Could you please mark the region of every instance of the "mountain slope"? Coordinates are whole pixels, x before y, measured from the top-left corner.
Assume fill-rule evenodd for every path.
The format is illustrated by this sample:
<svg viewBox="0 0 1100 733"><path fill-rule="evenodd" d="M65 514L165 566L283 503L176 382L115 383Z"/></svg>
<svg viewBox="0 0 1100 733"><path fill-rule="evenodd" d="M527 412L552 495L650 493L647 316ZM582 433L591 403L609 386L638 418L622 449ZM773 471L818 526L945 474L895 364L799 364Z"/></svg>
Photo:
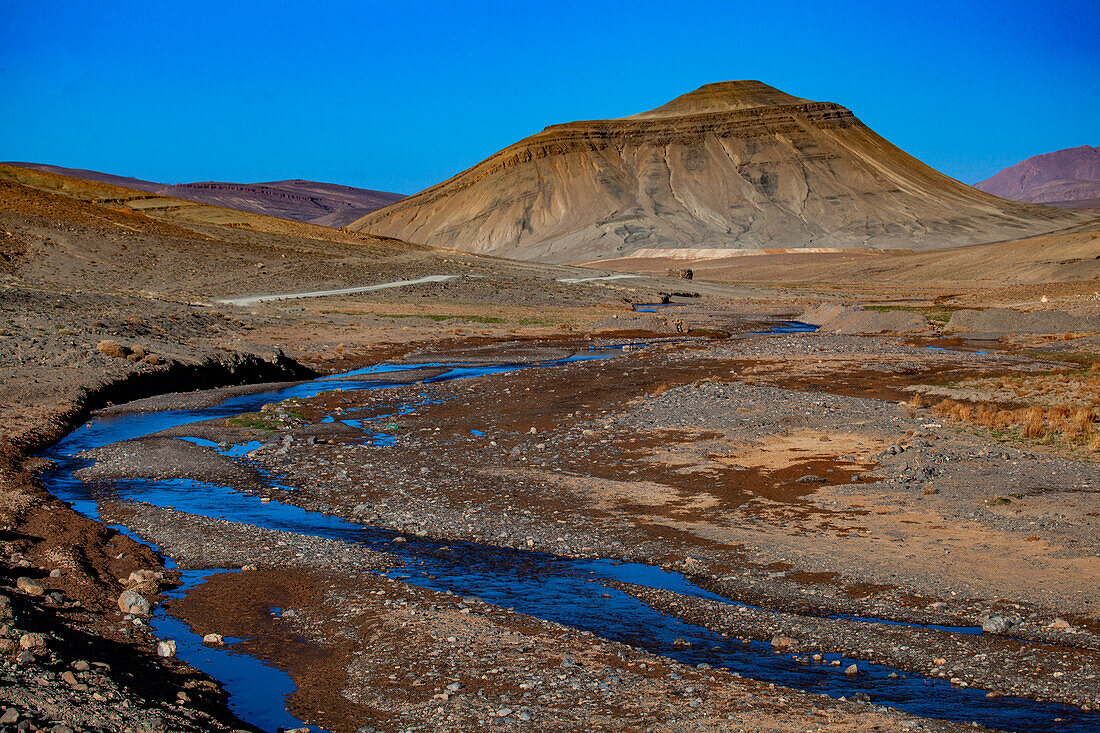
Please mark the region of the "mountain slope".
<svg viewBox="0 0 1100 733"><path fill-rule="evenodd" d="M1100 147L1084 145L1031 157L999 172L987 180L974 184L975 188L1000 196L1018 201L1047 204L1068 208L1099 205L1100 196Z"/></svg>
<svg viewBox="0 0 1100 733"><path fill-rule="evenodd" d="M130 188L207 204L338 228L347 224L370 212L404 198L399 194L303 180L291 180L260 183L202 182L169 185L94 171L34 163L16 162L11 165Z"/></svg>
<svg viewBox="0 0 1100 733"><path fill-rule="evenodd" d="M352 229L443 247L542 261L573 261L622 256L641 249L800 247L938 248L1015 238L1079 222L1079 215L1003 201L940 174L879 137L842 106L796 98L754 80L709 84L653 110L626 118L554 125L501 151L452 178L354 222Z"/></svg>

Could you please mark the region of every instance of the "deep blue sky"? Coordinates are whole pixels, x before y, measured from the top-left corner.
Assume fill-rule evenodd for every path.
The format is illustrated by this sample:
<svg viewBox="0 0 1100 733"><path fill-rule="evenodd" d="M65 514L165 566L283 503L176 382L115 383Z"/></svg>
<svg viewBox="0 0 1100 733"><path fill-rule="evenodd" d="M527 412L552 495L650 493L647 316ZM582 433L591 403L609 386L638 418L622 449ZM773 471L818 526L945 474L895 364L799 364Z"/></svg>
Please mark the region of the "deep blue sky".
<svg viewBox="0 0 1100 733"><path fill-rule="evenodd" d="M597 0L547 3L542 9L511 2L185 2L0 1L0 160L26 160L95 169L159 181L313 179L411 194L554 122L628 115L651 108L707 82L754 77L795 95L846 105L875 130L925 162L966 182L975 182L1027 156L1082 144L1100 144L1100 2L944 2L668 3Z"/></svg>

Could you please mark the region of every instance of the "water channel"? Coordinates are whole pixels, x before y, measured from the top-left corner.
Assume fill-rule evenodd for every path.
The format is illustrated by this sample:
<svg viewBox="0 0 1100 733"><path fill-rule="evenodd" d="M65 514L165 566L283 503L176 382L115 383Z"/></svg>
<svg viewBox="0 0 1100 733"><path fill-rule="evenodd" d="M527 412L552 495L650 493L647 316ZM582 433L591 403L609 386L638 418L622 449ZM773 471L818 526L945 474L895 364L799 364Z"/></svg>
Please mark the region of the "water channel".
<svg viewBox="0 0 1100 733"><path fill-rule="evenodd" d="M865 693L873 702L929 717L978 722L997 729L1078 733L1100 730L1100 714L1063 705L1010 697L987 698L983 690L955 687L944 681L906 672L890 679L892 669L859 661L861 674L852 678L841 671L851 660L828 654L826 660L840 659L841 666L803 665L759 642L745 644L658 612L632 596L601 584L599 580L618 580L725 602L729 601L696 586L684 576L652 566L598 559L574 559L550 554L410 536L402 543L392 543L397 533L275 501L261 502L259 497L212 484L187 480L129 480L86 484L72 475L89 462L77 455L83 451L189 424L254 411L268 403L311 396L330 390L385 389L394 385L469 379L520 369L548 369L567 363L615 357L623 352L615 347L584 350L566 359L506 364L385 364L268 391L233 397L207 408L119 414L93 418L42 454L58 465L43 477L50 491L88 516L97 517L97 501L107 498L139 501L200 515L356 543L399 557L407 566L384 572L409 584L470 596L692 664L704 663L756 679L836 697ZM183 623L160 609L151 623L158 635L178 640L178 656L224 683L233 710L243 719L266 730L303 725L285 710L285 698L295 687L281 670L232 649L207 646ZM168 595L181 595L216 572L236 571L184 571L183 584ZM430 367L432 376L402 380L393 373ZM239 445L220 452L239 458L255 445ZM981 633L973 628L943 629L960 633ZM860 618L869 624L886 622Z"/></svg>

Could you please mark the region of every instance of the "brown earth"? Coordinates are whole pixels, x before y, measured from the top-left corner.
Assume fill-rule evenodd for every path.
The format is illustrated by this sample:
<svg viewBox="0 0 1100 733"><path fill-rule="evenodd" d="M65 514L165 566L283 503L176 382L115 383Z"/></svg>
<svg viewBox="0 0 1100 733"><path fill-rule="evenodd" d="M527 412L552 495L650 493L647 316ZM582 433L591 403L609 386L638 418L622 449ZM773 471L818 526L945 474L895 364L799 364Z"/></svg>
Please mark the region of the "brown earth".
<svg viewBox="0 0 1100 733"><path fill-rule="evenodd" d="M796 98L754 80L708 84L655 110L625 118L558 124L516 143L447 180L359 219L348 228L435 246L548 262L599 260L644 252L654 258L689 247L737 252L764 248L933 249L989 242L1051 231L1085 220L1088 215L1002 200L942 175L878 136L841 105Z"/></svg>
<svg viewBox="0 0 1100 733"><path fill-rule="evenodd" d="M46 653L23 665L6 652L2 663L18 679L4 703L38 711L37 724L69 722L91 731L155 726L187 730L239 728L215 683L179 662L155 658L151 634L121 616L114 602L132 570L160 567L152 551L48 497L36 475L44 466L31 456L100 407L149 396L137 409L207 404L216 396L167 392L301 377L393 359L531 359L622 337L671 341L609 361L495 376L479 392L459 383L370 393L326 393L302 405L305 421L273 419L266 427L202 425L213 438L291 436L293 449L280 456L265 448L249 461L302 478L296 500L346 517L366 502L370 523L502 545L659 562L777 614L837 611L933 623L971 624L994 612L1021 616L1016 634L1082 651L1096 645L1094 465L1086 457L1058 458L1032 442L929 425L933 414L899 404L915 386L1054 370L1053 363L1010 353L981 363L970 350L940 355L887 337L797 336L743 338L759 324L837 298L828 282L782 289L655 277L570 283L558 280L606 273L467 255L214 207L0 165L4 264L0 276L0 408L3 594L13 596L17 615L0 637L40 629L56 636ZM298 714L345 731L356 720L397 720L461 731L487 718L487 707L459 707L440 718L434 685L448 670L448 634L486 651L469 662L486 694L513 696L525 681L579 675L534 713L564 717L563 730L609 725L642 730L647 707L667 711L688 692L667 677L675 669L701 699L698 715L674 723L661 711L663 729L896 729L909 719L865 704L827 700L707 670L696 670L483 604L474 606L395 582L306 567L220 576L171 607L197 628L214 616L246 637L257 656L290 670L300 688L291 703ZM413 392L457 398L401 417L401 437L386 467L350 433L318 425L321 416L360 406L380 416ZM1066 662L1066 676L1045 679L1019 672L997 683L1005 692L1096 706L1095 690ZM558 673L562 658L607 660L610 653L638 676L608 704L569 691L603 667ZM222 297L351 287L453 272L458 280L360 294L234 306L213 304ZM79 690L61 679L62 670L89 656L110 666L112 681ZM1017 284L955 294L980 307L1042 292L1020 273ZM843 295L877 290L897 298L945 295L940 286L844 281ZM908 659L877 636L875 658L926 674L934 649ZM1051 340L1039 333L1030 344L1056 356L1089 347L1087 338ZM687 290L686 306L646 315L631 307ZM297 622L262 615L265 598L303 607ZM1087 314L1084 278L1056 295ZM30 597L15 587L22 575L41 578L48 593ZM214 530L197 521L173 523L193 543ZM149 468L124 454L108 466L117 475ZM992 685L980 664L949 674ZM95 692L105 690L122 719L92 705ZM1036 644L1023 654L1032 667L1053 663ZM117 341L129 356L111 357L96 348L103 339ZM410 665L426 682L418 686L396 672ZM144 591L155 603L172 578ZM210 536L248 544L224 527ZM923 479L925 465L951 471ZM975 651L997 659L996 644ZM920 720L933 729L959 726Z"/></svg>

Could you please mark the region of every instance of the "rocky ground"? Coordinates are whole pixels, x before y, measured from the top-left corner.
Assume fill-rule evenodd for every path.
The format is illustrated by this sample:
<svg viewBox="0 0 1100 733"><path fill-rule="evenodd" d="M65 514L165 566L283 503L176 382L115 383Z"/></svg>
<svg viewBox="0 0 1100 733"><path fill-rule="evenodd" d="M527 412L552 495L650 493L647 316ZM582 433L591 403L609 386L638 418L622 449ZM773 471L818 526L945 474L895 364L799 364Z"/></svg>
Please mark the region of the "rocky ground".
<svg viewBox="0 0 1100 733"><path fill-rule="evenodd" d="M90 415L201 407L256 390L247 383L296 380L384 361L531 363L615 345L617 358L370 391L334 391L93 451L82 478L102 487L133 477L210 481L254 499L284 502L418 537L660 564L735 603L610 582L662 611L735 638L764 642L810 666L836 654L991 691L1095 708L1098 704L1097 463L1085 444L1055 445L945 419L912 397L974 391L1003 402L1001 378L1057 374L1096 353L1091 335L981 334L998 352L986 355L960 338L939 339L942 323L904 316L922 335L749 335L832 295L656 278L563 283L586 271L477 258L207 208L158 207L43 179L26 186L0 176L4 201L0 304L0 596L0 727L15 730L250 730L219 683L177 659L150 632L136 593L155 609L179 581L179 571L226 569L166 605L195 632L242 639L236 647L289 672L298 689L288 703L297 717L333 730L467 730L484 725L543 730L955 730L963 726L914 718L859 700L836 700L679 663L510 610L401 582L406 562L381 548L206 517L124 497L99 504L105 521L123 523L163 553L77 513L45 492L38 452ZM216 305L218 298L374 283L441 273L460 274L454 281L360 295L236 306ZM855 621L838 615L988 629L983 635ZM232 460L181 435L228 445L260 442ZM634 304L659 303L671 294L679 306L638 313ZM399 383L414 372L392 372L371 377Z"/></svg>

